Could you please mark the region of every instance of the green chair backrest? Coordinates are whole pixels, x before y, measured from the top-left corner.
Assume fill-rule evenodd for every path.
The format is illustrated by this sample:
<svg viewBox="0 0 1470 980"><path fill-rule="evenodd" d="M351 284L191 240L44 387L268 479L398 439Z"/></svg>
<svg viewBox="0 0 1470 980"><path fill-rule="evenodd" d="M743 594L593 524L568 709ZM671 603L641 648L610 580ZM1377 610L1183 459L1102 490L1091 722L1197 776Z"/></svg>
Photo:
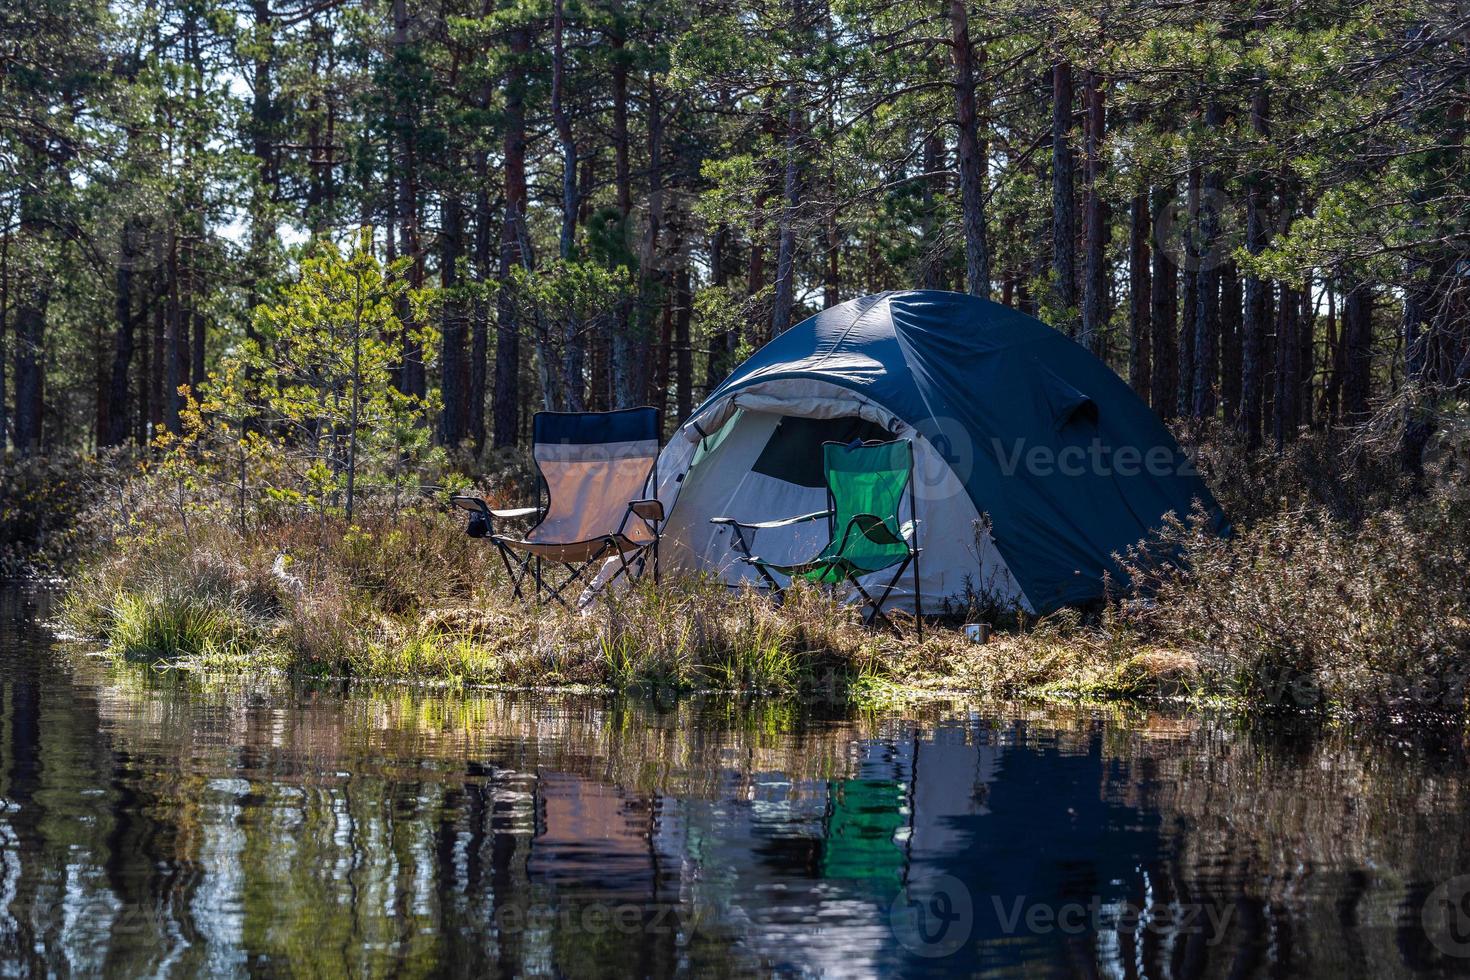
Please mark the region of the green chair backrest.
<svg viewBox="0 0 1470 980"><path fill-rule="evenodd" d="M908 545L903 541L899 516L902 499L911 482L913 468L911 443L905 440L852 446L836 443L824 443L824 467L833 510L833 543L829 546L833 555L839 554L859 567L874 571L890 566L908 555ZM861 513L880 518L893 540L881 543L854 527L844 544L842 538L852 518Z"/></svg>

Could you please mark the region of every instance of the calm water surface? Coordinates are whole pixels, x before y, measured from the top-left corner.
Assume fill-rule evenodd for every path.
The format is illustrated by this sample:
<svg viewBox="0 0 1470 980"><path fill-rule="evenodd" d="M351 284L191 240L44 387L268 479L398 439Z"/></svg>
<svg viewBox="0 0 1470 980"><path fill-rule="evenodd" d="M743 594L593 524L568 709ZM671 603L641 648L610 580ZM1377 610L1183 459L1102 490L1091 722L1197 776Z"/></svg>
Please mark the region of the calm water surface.
<svg viewBox="0 0 1470 980"><path fill-rule="evenodd" d="M1462 735L1445 729L1409 737L1134 710L943 706L872 712L698 699L667 705L605 697L303 689L240 682L207 684L58 647L44 627L46 595L13 588L0 592L0 961L4 974L614 976L648 975L1346 976L1453 975L1470 969L1470 797Z"/></svg>

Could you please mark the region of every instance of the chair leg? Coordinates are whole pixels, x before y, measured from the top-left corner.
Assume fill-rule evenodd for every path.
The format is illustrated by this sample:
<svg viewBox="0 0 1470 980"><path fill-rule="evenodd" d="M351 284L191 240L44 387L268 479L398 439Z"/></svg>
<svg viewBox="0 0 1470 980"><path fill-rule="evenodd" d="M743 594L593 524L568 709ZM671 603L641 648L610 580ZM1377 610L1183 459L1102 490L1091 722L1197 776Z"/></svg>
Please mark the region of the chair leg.
<svg viewBox="0 0 1470 980"><path fill-rule="evenodd" d="M916 633L918 642L922 643L923 637L922 595L920 582L919 559L919 549L915 549L912 556L912 565L913 573Z"/></svg>
<svg viewBox="0 0 1470 980"><path fill-rule="evenodd" d="M603 585L603 589L612 584L618 577L626 575L631 577L633 564L637 563L639 567L639 574L642 575L644 557L647 549L640 549L634 563L626 560L622 553L618 551L619 565Z"/></svg>
<svg viewBox="0 0 1470 980"><path fill-rule="evenodd" d="M858 581L856 576L851 574L847 576L849 581L863 597L867 605L872 609L872 614L867 621L867 625L872 625L876 619L882 619L885 625L897 631L891 619L882 612L882 607L903 574L913 560L913 556L909 556L898 568L881 593L876 599L866 591Z"/></svg>
<svg viewBox="0 0 1470 980"><path fill-rule="evenodd" d="M517 600L524 601L525 598L522 591L522 585L530 570L530 559L528 555L524 560L510 552L508 548L496 541L495 544L512 586L513 592ZM519 566L519 573L515 570Z"/></svg>
<svg viewBox="0 0 1470 980"><path fill-rule="evenodd" d="M564 596L564 592L568 587L582 579L589 568L601 562L606 558L609 545L605 545L588 559L577 565L565 562L559 563L567 570L567 577L558 584L546 584L545 588L547 597L559 603L565 608L570 610L570 606Z"/></svg>
<svg viewBox="0 0 1470 980"><path fill-rule="evenodd" d="M770 573L762 566L746 558L746 563L755 568L759 576L764 580L772 594L779 599L784 589Z"/></svg>
<svg viewBox="0 0 1470 980"><path fill-rule="evenodd" d="M890 628L894 628L892 622L881 610L881 602L875 599L861 584L854 575L849 575L846 580L863 598L863 605L868 612L863 618L864 625L871 627L880 619Z"/></svg>
<svg viewBox="0 0 1470 980"><path fill-rule="evenodd" d="M750 566L755 568L758 574L764 581L779 605L783 588L767 571L764 567L752 561L754 556L738 524L732 526L734 537L732 544L733 548L739 552L738 557Z"/></svg>

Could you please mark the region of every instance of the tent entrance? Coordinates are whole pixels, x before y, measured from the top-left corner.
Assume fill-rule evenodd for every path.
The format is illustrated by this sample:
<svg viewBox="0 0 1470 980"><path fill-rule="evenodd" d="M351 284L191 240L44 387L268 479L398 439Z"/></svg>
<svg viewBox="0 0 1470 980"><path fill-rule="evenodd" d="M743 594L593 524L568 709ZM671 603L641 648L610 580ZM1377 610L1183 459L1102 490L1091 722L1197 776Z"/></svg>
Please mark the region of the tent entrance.
<svg viewBox="0 0 1470 980"><path fill-rule="evenodd" d="M892 435L879 425L855 416L827 419L782 415L752 467L752 471L793 485L825 490L822 444L828 442L849 443L891 439Z"/></svg>
<svg viewBox="0 0 1470 980"><path fill-rule="evenodd" d="M762 521L822 511L827 505L821 443L894 438L882 424L863 420L853 399L854 414L831 418L784 414L775 407L740 407L696 444L672 442L674 449L690 446L686 460L669 465L667 482L678 487L662 539L661 562L667 570L709 573L729 585L761 583L749 566L738 560L727 527L708 523L712 517L724 516L743 521ZM990 591L1024 606L1026 602L995 548L965 488L946 461L920 434L914 437L914 459L923 557L921 590L934 612L942 609L947 599L963 595L967 588ZM764 560L792 565L814 555L830 540L826 521L816 521L760 533L751 545ZM912 608L913 596L902 582L889 602L899 608ZM790 406L797 410L810 406L797 400ZM838 408L834 400L821 408Z"/></svg>

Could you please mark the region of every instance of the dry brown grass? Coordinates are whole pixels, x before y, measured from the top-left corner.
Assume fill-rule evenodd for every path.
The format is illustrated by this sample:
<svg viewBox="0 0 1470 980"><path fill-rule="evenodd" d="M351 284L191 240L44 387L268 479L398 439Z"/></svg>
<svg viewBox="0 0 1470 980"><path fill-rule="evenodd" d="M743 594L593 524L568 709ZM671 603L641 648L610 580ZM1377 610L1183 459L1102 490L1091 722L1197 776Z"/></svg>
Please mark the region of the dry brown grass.
<svg viewBox="0 0 1470 980"><path fill-rule="evenodd" d="M693 578L656 588L644 582L608 593L584 613L514 601L490 544L466 537L457 518L428 508L364 516L353 526L313 519L265 524L246 536L220 523L165 527L122 539L75 578L65 608L71 625L128 653L211 670L246 669L265 663L305 674L527 685L569 683L738 689L788 689L876 672L903 639L863 629L854 610L813 589L795 588L779 610L761 595Z"/></svg>
<svg viewBox="0 0 1470 980"><path fill-rule="evenodd" d="M1161 541L1180 550L1182 561L1161 564L1135 554L1134 583L1149 599L1120 605L1115 630L1190 655L1196 660L1205 685L1254 705L1317 710L1323 708L1461 710L1470 656L1470 501L1441 496L1407 508L1387 510L1353 524L1334 521L1319 509L1287 510L1264 519L1225 542L1204 531L1198 521L1171 526Z"/></svg>

